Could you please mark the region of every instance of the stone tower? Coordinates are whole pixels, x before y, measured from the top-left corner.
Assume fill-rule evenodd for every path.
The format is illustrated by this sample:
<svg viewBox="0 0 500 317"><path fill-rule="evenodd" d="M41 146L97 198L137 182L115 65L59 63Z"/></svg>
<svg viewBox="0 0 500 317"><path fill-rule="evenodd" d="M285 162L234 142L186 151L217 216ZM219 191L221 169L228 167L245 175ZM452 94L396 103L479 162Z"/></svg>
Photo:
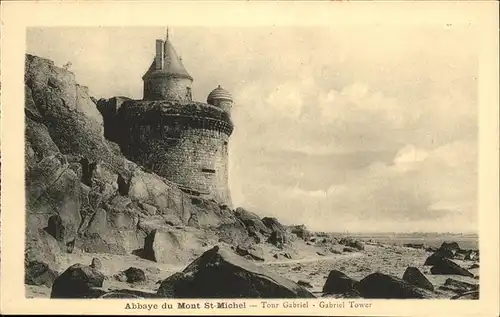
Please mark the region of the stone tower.
<svg viewBox="0 0 500 317"><path fill-rule="evenodd" d="M151 65L143 77L144 87L143 100L167 100L192 101L191 87L193 79L186 70L181 59L177 54L169 39L167 29L167 35L165 40L157 39L155 57Z"/></svg>
<svg viewBox="0 0 500 317"><path fill-rule="evenodd" d="M156 40L156 57L144 77L144 100L123 102L116 116L121 128L119 143L124 154L130 159L174 183L184 191L192 195L215 200L222 205L231 206L231 197L228 185L228 151L229 139L233 129L230 113L233 102L231 94L219 86L210 93L206 103L193 101L191 95L191 84L193 80L186 70L167 36L166 41Z"/></svg>

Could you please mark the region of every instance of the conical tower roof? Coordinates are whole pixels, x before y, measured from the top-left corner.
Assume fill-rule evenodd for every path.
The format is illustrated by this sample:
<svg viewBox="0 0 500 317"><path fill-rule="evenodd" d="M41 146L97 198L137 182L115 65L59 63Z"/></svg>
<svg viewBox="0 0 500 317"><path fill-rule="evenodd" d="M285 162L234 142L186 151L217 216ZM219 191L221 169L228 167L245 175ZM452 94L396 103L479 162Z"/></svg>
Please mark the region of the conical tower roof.
<svg viewBox="0 0 500 317"><path fill-rule="evenodd" d="M151 75L155 75L163 73L173 77L177 77L186 78L193 80L193 79L187 71L184 66L182 60L177 53L171 42L167 35L167 37L164 43L164 54L163 58L164 62L163 65L163 69L160 70L155 68L155 62L154 58L151 65L146 73L143 78Z"/></svg>

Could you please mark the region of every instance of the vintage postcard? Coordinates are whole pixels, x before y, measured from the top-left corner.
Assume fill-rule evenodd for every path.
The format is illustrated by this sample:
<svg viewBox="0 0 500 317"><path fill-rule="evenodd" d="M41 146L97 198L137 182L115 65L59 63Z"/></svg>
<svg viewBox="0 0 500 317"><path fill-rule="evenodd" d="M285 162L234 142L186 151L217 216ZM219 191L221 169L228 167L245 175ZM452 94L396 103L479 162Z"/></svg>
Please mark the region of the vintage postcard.
<svg viewBox="0 0 500 317"><path fill-rule="evenodd" d="M204 315L301 315L498 316L499 195L498 178L498 3L492 2L132 2L2 2L2 132L1 313Z"/></svg>

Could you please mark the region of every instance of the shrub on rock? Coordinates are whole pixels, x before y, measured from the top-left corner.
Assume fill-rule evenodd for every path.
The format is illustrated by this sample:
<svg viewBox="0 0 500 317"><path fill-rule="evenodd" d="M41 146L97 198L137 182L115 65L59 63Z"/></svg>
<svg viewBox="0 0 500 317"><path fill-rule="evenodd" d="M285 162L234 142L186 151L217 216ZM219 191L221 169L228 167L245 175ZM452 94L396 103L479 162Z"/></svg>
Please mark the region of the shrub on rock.
<svg viewBox="0 0 500 317"><path fill-rule="evenodd" d="M55 280L52 287L51 298L90 298L95 296L93 290L96 287L102 287L104 279L104 275L96 269L82 264L75 264L70 267L58 277Z"/></svg>
<svg viewBox="0 0 500 317"><path fill-rule="evenodd" d="M236 255L229 250L222 249L217 246L204 253L189 265L180 273L176 273L162 282L158 290L158 294L164 297L187 298L315 298L312 294L289 279L279 276Z"/></svg>

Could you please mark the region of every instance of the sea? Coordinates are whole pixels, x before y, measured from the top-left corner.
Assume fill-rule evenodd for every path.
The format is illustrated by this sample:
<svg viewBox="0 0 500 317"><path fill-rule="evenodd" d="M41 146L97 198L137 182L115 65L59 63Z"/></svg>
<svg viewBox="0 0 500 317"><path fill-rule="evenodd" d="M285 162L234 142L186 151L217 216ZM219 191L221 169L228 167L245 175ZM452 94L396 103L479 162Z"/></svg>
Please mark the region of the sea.
<svg viewBox="0 0 500 317"><path fill-rule="evenodd" d="M479 238L477 234L473 233L462 234L456 233L420 233L416 232L414 233L335 233L335 235L355 237L356 238L366 241L370 240L386 244L401 245L409 243L422 244L427 247L439 247L444 241L448 242L452 241L457 242L461 249L479 249Z"/></svg>

